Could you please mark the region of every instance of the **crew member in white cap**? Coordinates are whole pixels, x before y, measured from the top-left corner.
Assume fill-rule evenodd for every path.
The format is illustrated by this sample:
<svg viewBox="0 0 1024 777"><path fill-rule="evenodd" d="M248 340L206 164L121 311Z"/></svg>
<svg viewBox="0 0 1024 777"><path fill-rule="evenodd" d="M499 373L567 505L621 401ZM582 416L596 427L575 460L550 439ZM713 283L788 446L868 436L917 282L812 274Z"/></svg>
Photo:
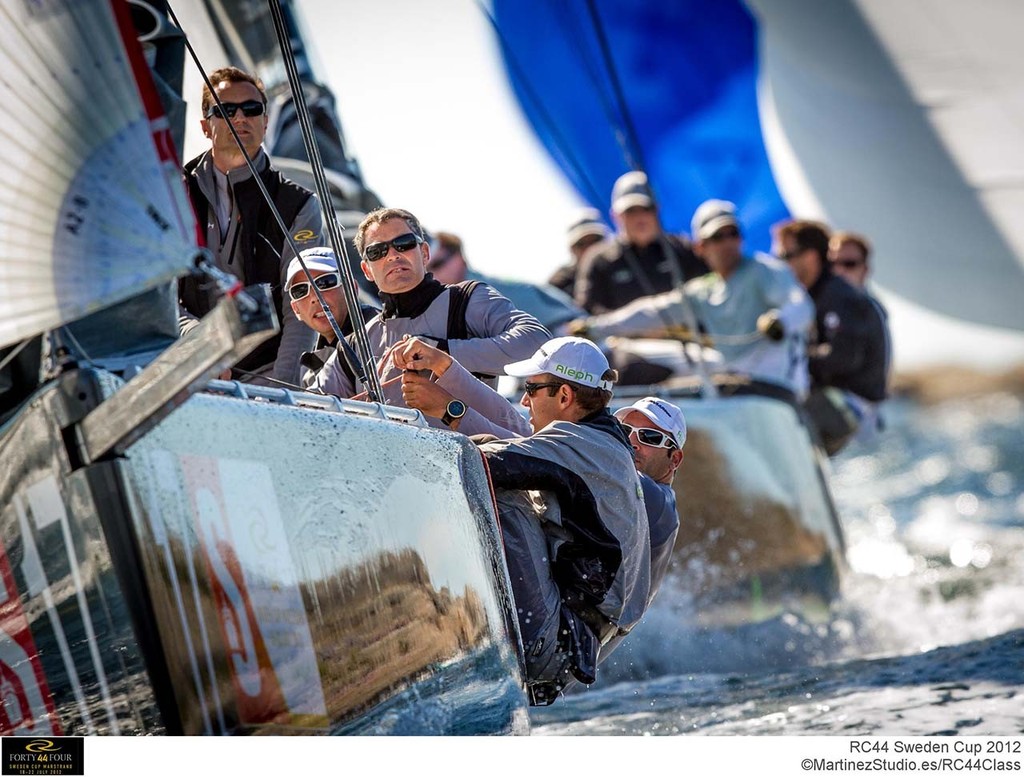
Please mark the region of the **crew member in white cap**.
<svg viewBox="0 0 1024 777"><path fill-rule="evenodd" d="M617 375L595 344L578 337L560 337L547 342L529 359L507 365L506 374L526 379L522 402L528 409L534 434L481 445L496 492L505 550L524 646L531 704L550 704L565 686L577 680L588 685L595 681L601 645L627 633L639 620L647 606L650 583L650 541L642 491L631 448L622 427L607 410ZM527 491L540 491L547 497L546 511L533 510Z"/></svg>
<svg viewBox="0 0 1024 777"><path fill-rule="evenodd" d="M808 389L807 342L815 311L810 299L789 268L770 256L745 256L742 251L742 232L734 204L721 200L708 200L697 209L691 222L696 249L713 271L679 289L638 300L619 310L569 324L570 331L599 339L612 336L672 336L672 331L688 320L688 308L721 356L710 365L713 370L746 376L765 393L786 392L802 399Z"/></svg>
<svg viewBox="0 0 1024 777"><path fill-rule="evenodd" d="M592 315L618 309L638 298L669 291L683 281L705 274L708 268L694 253L688 243L663 231L655 201L645 173L634 170L621 176L614 184L611 201L611 213L619 230L616 237L588 254L585 266L581 266L577 276L574 294L577 304Z"/></svg>
<svg viewBox="0 0 1024 777"><path fill-rule="evenodd" d="M285 295L297 319L315 331L318 336L313 351L304 353L300 358L302 369L301 380L303 385L307 386L314 382L317 374L337 345L335 332L312 287L313 284L320 292L343 336L349 335L353 329L341 283L342 278L334 251L328 247L316 247L304 250L300 253L308 274L304 270L298 257L292 259L287 268L285 284ZM374 307L362 306L364 322L378 313Z"/></svg>
<svg viewBox="0 0 1024 777"><path fill-rule="evenodd" d="M627 432L635 454L636 467L640 473L649 525L651 548L651 589L648 602L653 599L669 567L671 555L679 527L679 517L672 483L682 460L687 431L684 415L678 407L667 400L654 397L645 397L614 413Z"/></svg>

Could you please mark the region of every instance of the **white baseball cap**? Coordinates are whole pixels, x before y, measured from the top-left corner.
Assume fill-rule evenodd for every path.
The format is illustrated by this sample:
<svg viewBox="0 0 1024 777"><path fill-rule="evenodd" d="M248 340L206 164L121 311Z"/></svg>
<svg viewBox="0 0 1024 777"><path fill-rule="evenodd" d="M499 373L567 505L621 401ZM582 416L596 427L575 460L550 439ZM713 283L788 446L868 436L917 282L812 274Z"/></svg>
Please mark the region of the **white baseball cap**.
<svg viewBox="0 0 1024 777"><path fill-rule="evenodd" d="M612 193L612 211L617 214L621 214L630 208L635 207L651 208L655 207L654 201L646 174L640 171L631 171L619 177L615 182Z"/></svg>
<svg viewBox="0 0 1024 777"><path fill-rule="evenodd" d="M716 232L724 227L731 226L739 228L735 204L729 201L713 199L704 202L697 208L691 222L691 235L694 240L705 240L713 236Z"/></svg>
<svg viewBox="0 0 1024 777"><path fill-rule="evenodd" d="M686 439L687 431L685 420L682 412L677 406L665 400L654 397L646 397L637 401L633 405L621 408L613 414L620 420L631 411L637 411L644 415L660 429L671 436L680 450L682 449Z"/></svg>
<svg viewBox="0 0 1024 777"><path fill-rule="evenodd" d="M328 247L315 247L303 250L300 255L309 271L339 272L339 269L334 251ZM304 276L300 280L305 281L305 277L299 257L295 257L289 263L286 274L285 289L291 288L292 282L300 275Z"/></svg>
<svg viewBox="0 0 1024 777"><path fill-rule="evenodd" d="M579 337L567 336L552 339L539 348L529 359L509 364L505 367L506 374L516 377L527 377L542 373L548 373L575 383L608 391L613 391L613 381L602 380L602 375L610 368L607 358L593 342Z"/></svg>

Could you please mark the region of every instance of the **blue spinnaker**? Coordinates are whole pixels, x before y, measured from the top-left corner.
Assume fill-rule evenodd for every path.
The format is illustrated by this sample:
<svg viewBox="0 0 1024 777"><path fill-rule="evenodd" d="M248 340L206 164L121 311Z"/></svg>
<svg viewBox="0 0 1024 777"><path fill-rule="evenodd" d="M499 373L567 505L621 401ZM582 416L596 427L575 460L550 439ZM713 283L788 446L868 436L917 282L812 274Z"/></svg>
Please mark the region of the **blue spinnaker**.
<svg viewBox="0 0 1024 777"><path fill-rule="evenodd" d="M630 168L630 154L644 165L657 196L666 230L688 232L690 219L697 206L708 197L732 200L738 206L748 249L769 250L769 226L789 216L768 163L757 106L757 31L754 18L740 0L676 0L672 1L600 0L596 7L630 119L621 116L597 31L585 2L548 2L544 0L494 0L493 7L507 73L522 110L544 145L584 200L606 213L614 180ZM616 139L628 136L630 120L635 127L639 151Z"/></svg>

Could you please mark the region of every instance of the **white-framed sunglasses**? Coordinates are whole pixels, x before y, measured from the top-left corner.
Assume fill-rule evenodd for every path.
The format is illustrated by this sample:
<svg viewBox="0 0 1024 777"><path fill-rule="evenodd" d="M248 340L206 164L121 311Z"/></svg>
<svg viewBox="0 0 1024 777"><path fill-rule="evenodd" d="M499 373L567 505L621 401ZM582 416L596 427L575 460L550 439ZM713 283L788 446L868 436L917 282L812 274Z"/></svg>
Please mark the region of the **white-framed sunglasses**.
<svg viewBox="0 0 1024 777"><path fill-rule="evenodd" d="M634 427L620 421L620 423L626 431L628 437L635 433L639 442L650 447L671 449L675 449L678 447L672 437L666 433L656 429Z"/></svg>
<svg viewBox="0 0 1024 777"><path fill-rule="evenodd" d="M336 272L331 272L315 278L313 282L319 290L326 291L340 286L340 274ZM299 301L308 296L311 292L311 287L308 281L302 281L291 285L288 290L291 301Z"/></svg>

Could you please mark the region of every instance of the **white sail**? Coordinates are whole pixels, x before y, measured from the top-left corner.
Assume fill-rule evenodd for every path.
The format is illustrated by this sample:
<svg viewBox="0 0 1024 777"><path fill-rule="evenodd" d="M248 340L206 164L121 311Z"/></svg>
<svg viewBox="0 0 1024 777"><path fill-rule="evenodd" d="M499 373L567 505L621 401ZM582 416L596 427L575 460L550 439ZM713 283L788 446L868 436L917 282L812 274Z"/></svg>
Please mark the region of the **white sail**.
<svg viewBox="0 0 1024 777"><path fill-rule="evenodd" d="M760 21L761 108L772 165L788 206L797 214L818 216L838 226L866 231L885 260L876 263L875 280L883 287L928 308L967 321L1024 331L1024 224L1018 216L1024 197L1024 101L1018 88L1024 61L1018 38L1024 19L1024 3L899 3L864 0L746 0Z"/></svg>
<svg viewBox="0 0 1024 777"><path fill-rule="evenodd" d="M7 184L0 193L0 347L65 323L169 280L185 271L196 251L196 230L166 123L123 0L55 0L39 3L0 3L0 154L5 161Z"/></svg>

